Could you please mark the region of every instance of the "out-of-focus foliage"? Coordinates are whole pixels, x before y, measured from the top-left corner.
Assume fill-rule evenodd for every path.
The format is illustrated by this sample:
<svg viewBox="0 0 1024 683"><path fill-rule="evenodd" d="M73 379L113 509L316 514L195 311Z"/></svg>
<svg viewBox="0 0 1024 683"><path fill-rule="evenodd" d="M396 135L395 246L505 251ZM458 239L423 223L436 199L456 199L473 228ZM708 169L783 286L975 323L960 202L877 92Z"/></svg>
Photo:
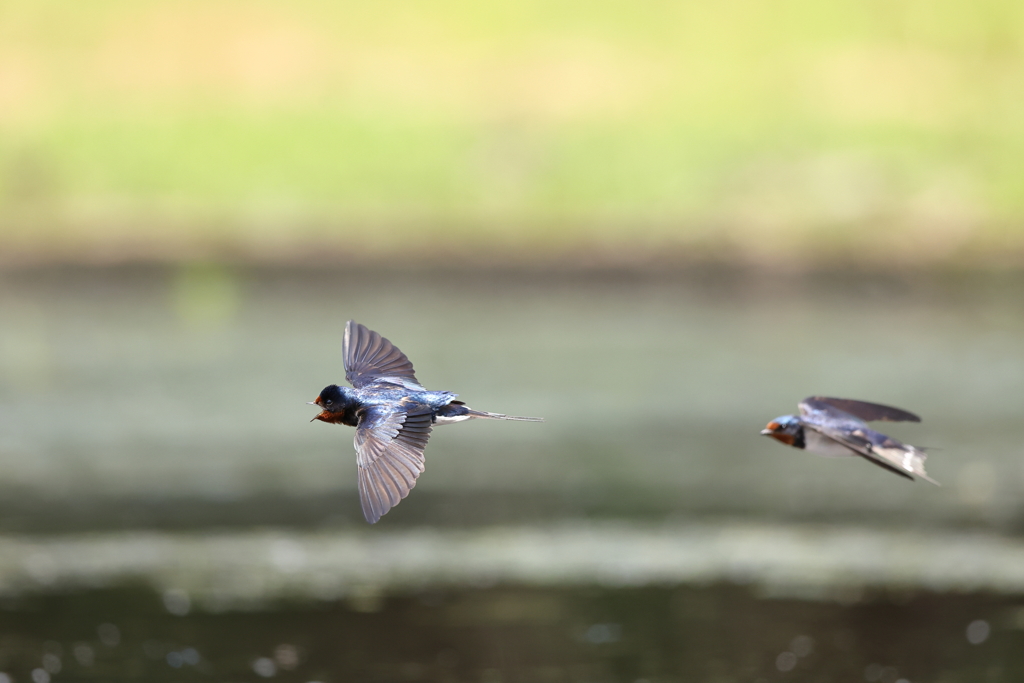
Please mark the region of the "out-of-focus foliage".
<svg viewBox="0 0 1024 683"><path fill-rule="evenodd" d="M1024 253L1024 5L1018 0L728 0L713 3L544 0L505 2L321 2L5 0L0 6L0 249L8 255L67 256L110 253L161 256L229 251L276 257L340 249L373 254L392 249L504 249L522 254L679 251L760 261L784 256L932 262L978 258L989 263Z"/></svg>

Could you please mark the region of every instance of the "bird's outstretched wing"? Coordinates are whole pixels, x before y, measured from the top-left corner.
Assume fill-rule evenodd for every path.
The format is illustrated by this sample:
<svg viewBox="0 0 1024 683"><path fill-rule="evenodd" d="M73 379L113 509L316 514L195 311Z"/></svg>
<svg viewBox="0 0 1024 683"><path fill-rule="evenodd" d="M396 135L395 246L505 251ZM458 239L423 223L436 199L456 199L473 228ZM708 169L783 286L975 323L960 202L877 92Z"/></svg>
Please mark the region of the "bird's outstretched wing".
<svg viewBox="0 0 1024 683"><path fill-rule="evenodd" d="M424 451L431 429L431 412L427 408L407 413L374 406L361 413L353 443L357 452L358 484L362 509L366 520L372 524L407 496L424 470Z"/></svg>
<svg viewBox="0 0 1024 683"><path fill-rule="evenodd" d="M856 400L816 396L810 396L799 403L800 414L807 415L812 412L821 412L834 415L836 410L864 421L902 421L921 422L917 415L901 409L889 406Z"/></svg>
<svg viewBox="0 0 1024 683"><path fill-rule="evenodd" d="M377 333L350 319L346 325L343 346L343 357L347 380L357 389L375 382L387 382L416 390L424 390L415 377L413 366L406 356L388 340Z"/></svg>

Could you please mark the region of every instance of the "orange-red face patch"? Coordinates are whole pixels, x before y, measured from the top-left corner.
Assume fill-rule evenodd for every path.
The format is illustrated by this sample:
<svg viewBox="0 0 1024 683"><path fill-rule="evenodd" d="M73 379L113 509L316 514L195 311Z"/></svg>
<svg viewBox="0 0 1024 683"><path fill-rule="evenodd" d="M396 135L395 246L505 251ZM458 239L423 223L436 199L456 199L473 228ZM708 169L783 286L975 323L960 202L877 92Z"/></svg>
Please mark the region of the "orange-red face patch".
<svg viewBox="0 0 1024 683"><path fill-rule="evenodd" d="M796 440L794 435L781 432L783 428L777 421L772 421L767 424L765 430L771 432L768 435L786 445L793 446Z"/></svg>
<svg viewBox="0 0 1024 683"><path fill-rule="evenodd" d="M795 437L790 434L776 432L769 435L773 438L789 446L793 446L795 442Z"/></svg>

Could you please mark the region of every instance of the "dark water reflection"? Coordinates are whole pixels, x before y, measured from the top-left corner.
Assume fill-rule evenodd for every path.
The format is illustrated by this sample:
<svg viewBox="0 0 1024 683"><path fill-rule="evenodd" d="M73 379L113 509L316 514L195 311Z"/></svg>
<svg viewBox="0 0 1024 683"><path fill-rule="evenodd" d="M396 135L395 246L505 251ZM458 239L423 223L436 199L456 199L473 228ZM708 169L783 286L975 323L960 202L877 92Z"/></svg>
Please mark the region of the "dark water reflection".
<svg viewBox="0 0 1024 683"><path fill-rule="evenodd" d="M388 597L362 596L339 602L287 604L256 612L170 614L167 608L183 611L151 591L131 588L15 600L0 609L0 669L14 680L182 680L583 682L688 681L1012 681L1024 678L1024 601L980 595L939 596L927 593L874 594L851 604L759 598L746 588L728 586L621 589L582 588L555 589L504 587L433 591Z"/></svg>

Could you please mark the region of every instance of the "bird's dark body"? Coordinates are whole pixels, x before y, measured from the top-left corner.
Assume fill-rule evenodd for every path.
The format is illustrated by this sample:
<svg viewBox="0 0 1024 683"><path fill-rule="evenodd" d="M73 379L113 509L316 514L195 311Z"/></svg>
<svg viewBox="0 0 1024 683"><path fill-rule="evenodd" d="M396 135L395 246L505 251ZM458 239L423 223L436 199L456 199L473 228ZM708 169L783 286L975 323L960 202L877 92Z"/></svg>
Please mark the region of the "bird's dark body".
<svg viewBox="0 0 1024 683"><path fill-rule="evenodd" d="M352 384L352 388L332 384L326 387L312 403L322 408L313 420L356 427L354 442L357 456L359 494L364 516L370 523L374 523L407 496L424 470L424 452L432 427L477 418L530 421L543 420L474 410L454 398L458 395L447 391L430 391L420 384L407 357L386 338L353 321L346 324L343 346L343 357L347 380Z"/></svg>
<svg viewBox="0 0 1024 683"><path fill-rule="evenodd" d="M320 397L323 401L332 400L332 408L322 421L356 427L361 417L371 408L384 414L431 412L431 424L437 424L438 418L443 420L469 415L470 411L459 401L455 401L457 394L446 391L413 391L387 383L382 382L372 384L359 389L330 385L321 392Z"/></svg>

